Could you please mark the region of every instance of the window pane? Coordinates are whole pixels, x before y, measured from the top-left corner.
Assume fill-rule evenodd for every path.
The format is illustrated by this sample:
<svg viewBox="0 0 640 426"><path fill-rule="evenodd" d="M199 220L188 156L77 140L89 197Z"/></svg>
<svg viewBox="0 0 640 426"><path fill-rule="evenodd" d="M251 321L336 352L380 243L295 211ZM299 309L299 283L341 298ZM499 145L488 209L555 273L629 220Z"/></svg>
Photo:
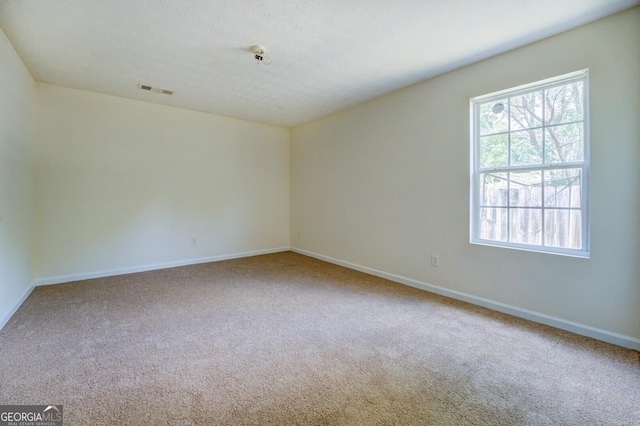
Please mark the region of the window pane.
<svg viewBox="0 0 640 426"><path fill-rule="evenodd" d="M544 192L545 207L581 207L581 202L582 178L580 169L562 169L560 170L550 170L544 172L545 185Z"/></svg>
<svg viewBox="0 0 640 426"><path fill-rule="evenodd" d="M543 109L542 106L542 91L539 91L513 97L511 99L510 111L511 115L511 130L528 129L542 126Z"/></svg>
<svg viewBox="0 0 640 426"><path fill-rule="evenodd" d="M508 166L508 134L502 134L498 135L480 137L480 167L485 168L504 167Z"/></svg>
<svg viewBox="0 0 640 426"><path fill-rule="evenodd" d="M532 171L530 172L524 172L510 173L509 206L534 207L542 207L542 171Z"/></svg>
<svg viewBox="0 0 640 426"><path fill-rule="evenodd" d="M507 173L500 173L486 174L484 173L480 175L480 197L479 202L481 206L501 206L505 207L508 206L507 179Z"/></svg>
<svg viewBox="0 0 640 426"><path fill-rule="evenodd" d="M547 246L577 249L582 249L582 219L580 210L563 210L547 209L545 212L545 241Z"/></svg>
<svg viewBox="0 0 640 426"><path fill-rule="evenodd" d="M511 166L538 165L542 164L542 129L538 129L534 130L529 130L514 132L511 135Z"/></svg>
<svg viewBox="0 0 640 426"><path fill-rule="evenodd" d="M479 233L479 238L488 240L503 241L507 241L507 227L508 222L507 217L508 213L508 209L504 208L480 208Z"/></svg>
<svg viewBox="0 0 640 426"><path fill-rule="evenodd" d="M506 98L501 100L497 100L486 103L480 105L479 123L480 127L480 135L484 135L504 132L508 131L508 99Z"/></svg>
<svg viewBox="0 0 640 426"><path fill-rule="evenodd" d="M545 92L545 117L547 125L576 121L584 119L583 103L584 81L580 81L548 89Z"/></svg>
<svg viewBox="0 0 640 426"><path fill-rule="evenodd" d="M527 244L540 245L542 244L542 234L541 230L542 226L542 209L510 209L510 241Z"/></svg>
<svg viewBox="0 0 640 426"><path fill-rule="evenodd" d="M548 164L574 162L580 162L584 160L584 144L583 123L581 122L546 128L545 139L545 163Z"/></svg>

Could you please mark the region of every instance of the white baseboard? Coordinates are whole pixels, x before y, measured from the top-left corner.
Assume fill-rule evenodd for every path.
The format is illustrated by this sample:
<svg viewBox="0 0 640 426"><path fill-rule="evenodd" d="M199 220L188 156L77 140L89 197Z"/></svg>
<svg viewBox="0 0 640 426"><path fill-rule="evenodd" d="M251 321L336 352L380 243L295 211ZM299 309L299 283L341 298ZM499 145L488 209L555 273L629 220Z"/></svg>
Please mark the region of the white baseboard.
<svg viewBox="0 0 640 426"><path fill-rule="evenodd" d="M13 307L0 321L0 331L7 324L10 319L24 302L34 289L36 287L32 284L25 292L16 302Z"/></svg>
<svg viewBox="0 0 640 426"><path fill-rule="evenodd" d="M544 314L461 292L444 288L419 281L333 258L293 247L291 251L372 275L387 279L392 281L462 301L543 324L584 336L634 350L640 351L640 339L616 333Z"/></svg>
<svg viewBox="0 0 640 426"><path fill-rule="evenodd" d="M100 271L85 273L51 277L39 278L34 281L34 286L39 286L57 284L90 279L121 275L183 266L206 263L234 259L281 252L290 250L290 246L277 248L246 252L221 255L203 258L191 259L126 268Z"/></svg>

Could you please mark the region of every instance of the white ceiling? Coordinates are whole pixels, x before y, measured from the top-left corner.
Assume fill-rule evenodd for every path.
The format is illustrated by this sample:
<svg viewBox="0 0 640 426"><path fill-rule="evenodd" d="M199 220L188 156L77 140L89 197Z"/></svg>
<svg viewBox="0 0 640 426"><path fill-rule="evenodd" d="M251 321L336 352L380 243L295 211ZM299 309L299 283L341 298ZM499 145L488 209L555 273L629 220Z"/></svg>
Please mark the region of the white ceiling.
<svg viewBox="0 0 640 426"><path fill-rule="evenodd" d="M415 83L436 75L552 35L639 4L639 0L119 0L0 0L0 25L36 81L76 88L290 127ZM258 65L249 49L254 44L264 45L272 63ZM139 83L176 91L173 96L138 90Z"/></svg>

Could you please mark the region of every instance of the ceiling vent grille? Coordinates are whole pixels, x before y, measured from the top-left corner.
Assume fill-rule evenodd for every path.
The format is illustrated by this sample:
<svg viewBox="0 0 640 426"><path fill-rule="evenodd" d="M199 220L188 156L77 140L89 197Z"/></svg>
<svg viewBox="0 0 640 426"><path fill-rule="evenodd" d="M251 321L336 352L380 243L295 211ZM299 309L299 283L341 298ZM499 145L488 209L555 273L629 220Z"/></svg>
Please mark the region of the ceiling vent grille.
<svg viewBox="0 0 640 426"><path fill-rule="evenodd" d="M169 95L173 95L174 91L173 90L163 89L142 84L138 84L138 88L142 90L150 91L162 94Z"/></svg>

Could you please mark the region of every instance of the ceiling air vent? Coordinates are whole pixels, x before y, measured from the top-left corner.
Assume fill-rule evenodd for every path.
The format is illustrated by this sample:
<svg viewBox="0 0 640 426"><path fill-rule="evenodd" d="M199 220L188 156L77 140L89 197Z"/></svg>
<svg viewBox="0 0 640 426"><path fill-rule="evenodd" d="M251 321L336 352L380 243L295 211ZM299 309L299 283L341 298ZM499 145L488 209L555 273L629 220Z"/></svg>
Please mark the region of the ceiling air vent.
<svg viewBox="0 0 640 426"><path fill-rule="evenodd" d="M138 84L138 88L142 90L145 90L168 95L173 95L174 91L173 90L163 89L142 84Z"/></svg>

